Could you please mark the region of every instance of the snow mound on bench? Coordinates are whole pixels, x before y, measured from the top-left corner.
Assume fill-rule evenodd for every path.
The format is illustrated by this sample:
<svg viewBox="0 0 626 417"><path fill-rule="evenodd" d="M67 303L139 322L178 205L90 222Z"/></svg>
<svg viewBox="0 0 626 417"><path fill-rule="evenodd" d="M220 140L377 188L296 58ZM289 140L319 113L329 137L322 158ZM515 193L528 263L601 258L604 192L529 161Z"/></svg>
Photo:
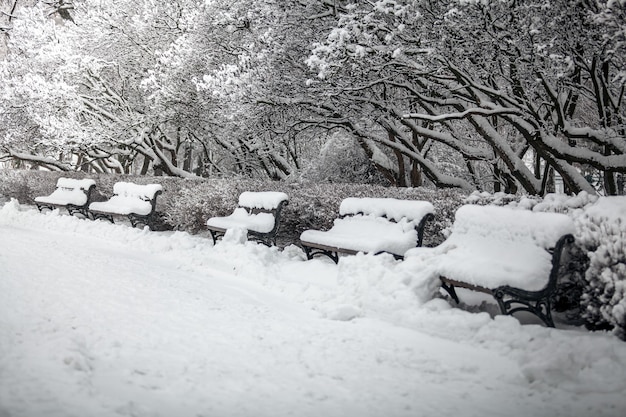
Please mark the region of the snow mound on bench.
<svg viewBox="0 0 626 417"><path fill-rule="evenodd" d="M398 222L404 218L410 221L414 220L418 222L426 215L434 213L434 208L431 202L411 200L402 200L390 198L347 198L342 201L339 211L341 215L351 215L361 213L380 217L383 216Z"/></svg>
<svg viewBox="0 0 626 417"><path fill-rule="evenodd" d="M152 210L152 206L150 202L136 197L129 197L116 195L107 201L101 202L94 202L89 205L89 210L114 214L121 215L135 214L140 215L148 215Z"/></svg>
<svg viewBox="0 0 626 417"><path fill-rule="evenodd" d="M524 210L514 210L506 207L466 205L458 209L456 213L452 233L458 235L470 235L474 237L485 237L491 240L495 240L520 243L525 242L531 243L546 249L554 247L559 238L566 234L575 234L574 222L566 215L557 213L535 212Z"/></svg>
<svg viewBox="0 0 626 417"><path fill-rule="evenodd" d="M405 220L395 223L380 217L358 215L341 219L336 219L333 226L329 231L307 230L301 234L301 241L320 244L338 248L374 253L387 252L402 256L407 250L416 246L418 235L413 225Z"/></svg>
<svg viewBox="0 0 626 417"><path fill-rule="evenodd" d="M76 188L80 189L87 190L92 186L95 186L95 181L91 179L75 179L62 177L57 180L57 187L62 188L68 188L72 189Z"/></svg>
<svg viewBox="0 0 626 417"><path fill-rule="evenodd" d="M117 196L128 197L138 197L144 199L153 199L155 195L158 191L162 191L162 186L159 184L150 184L142 185L133 183L125 182L118 182L114 184L113 191Z"/></svg>
<svg viewBox="0 0 626 417"><path fill-rule="evenodd" d="M240 194L239 199L239 205L243 207L271 210L276 209L282 201L288 201L288 195L282 192L274 192L270 191L266 192L249 192L247 191Z"/></svg>
<svg viewBox="0 0 626 417"><path fill-rule="evenodd" d="M46 203L56 205L72 205L81 206L87 204L87 196L84 190L88 190L90 187L95 185L95 181L90 179L81 179L81 180L61 177L57 181L57 187L53 193L48 196L41 196L34 198L35 202L42 203Z"/></svg>
<svg viewBox="0 0 626 417"><path fill-rule="evenodd" d="M207 226L225 229L244 229L262 233L268 233L273 229L275 222L275 217L269 213L263 213L249 214L244 208L240 207L235 209L231 215L223 217L213 217L206 221Z"/></svg>
<svg viewBox="0 0 626 417"><path fill-rule="evenodd" d="M35 198L35 202L42 203L46 203L56 205L70 205L68 204L79 206L86 204L87 200L87 196L84 192L79 189L75 189L57 188L53 193L48 196L41 196Z"/></svg>

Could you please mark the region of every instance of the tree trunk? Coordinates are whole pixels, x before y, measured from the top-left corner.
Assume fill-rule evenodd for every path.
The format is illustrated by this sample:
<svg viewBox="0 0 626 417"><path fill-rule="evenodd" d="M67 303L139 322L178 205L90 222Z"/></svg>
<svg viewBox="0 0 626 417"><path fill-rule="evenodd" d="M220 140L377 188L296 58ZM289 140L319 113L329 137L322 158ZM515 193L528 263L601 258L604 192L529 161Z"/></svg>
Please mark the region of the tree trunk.
<svg viewBox="0 0 626 417"><path fill-rule="evenodd" d="M400 151L394 149L393 152L396 158L397 162L397 166L398 168L395 183L397 187L406 187L407 185L406 181L405 164L404 157ZM392 131L388 130L388 137L391 143L396 141L395 136Z"/></svg>

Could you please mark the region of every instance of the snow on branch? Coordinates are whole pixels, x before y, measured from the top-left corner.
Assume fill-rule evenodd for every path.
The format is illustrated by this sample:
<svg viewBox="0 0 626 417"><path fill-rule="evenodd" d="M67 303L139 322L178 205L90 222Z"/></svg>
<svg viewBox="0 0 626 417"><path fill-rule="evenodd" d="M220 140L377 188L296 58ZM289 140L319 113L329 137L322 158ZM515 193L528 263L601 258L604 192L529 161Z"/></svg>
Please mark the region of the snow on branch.
<svg viewBox="0 0 626 417"><path fill-rule="evenodd" d="M73 171L72 167L57 160L49 157L42 156L23 153L8 150L8 154L11 158L28 162L41 165L46 167L52 169L63 171Z"/></svg>
<svg viewBox="0 0 626 417"><path fill-rule="evenodd" d="M500 108L491 109L477 108L473 108L460 112L436 115L429 115L421 113L407 113L402 115L402 119L416 119L434 122L463 119L470 115L490 116L506 114L515 114L520 115L521 113L519 110L500 107Z"/></svg>

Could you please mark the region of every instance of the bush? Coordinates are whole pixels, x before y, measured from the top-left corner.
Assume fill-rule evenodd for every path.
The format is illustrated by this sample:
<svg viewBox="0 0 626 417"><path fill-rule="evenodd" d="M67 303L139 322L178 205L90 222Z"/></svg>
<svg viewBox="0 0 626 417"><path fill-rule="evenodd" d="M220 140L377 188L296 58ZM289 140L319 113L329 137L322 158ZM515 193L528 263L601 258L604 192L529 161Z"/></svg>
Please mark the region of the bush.
<svg viewBox="0 0 626 417"><path fill-rule="evenodd" d="M615 334L623 340L626 340L626 220L624 216L626 209L626 197L609 197L600 199L597 205L589 209L578 220L581 232L579 237L580 245L587 251L589 260L588 267L585 272L585 285L581 299L582 315L590 329L601 329L614 328ZM621 208L622 212L615 216L610 207L604 208L613 205Z"/></svg>

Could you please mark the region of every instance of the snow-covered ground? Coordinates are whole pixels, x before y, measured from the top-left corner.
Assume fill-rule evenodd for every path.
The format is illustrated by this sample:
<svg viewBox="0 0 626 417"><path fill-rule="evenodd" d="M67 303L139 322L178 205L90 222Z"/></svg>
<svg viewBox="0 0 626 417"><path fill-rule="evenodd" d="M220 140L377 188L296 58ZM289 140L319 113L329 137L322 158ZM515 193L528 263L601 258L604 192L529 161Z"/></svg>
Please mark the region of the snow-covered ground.
<svg viewBox="0 0 626 417"><path fill-rule="evenodd" d="M279 249L248 242L234 233L215 246L206 237L177 232L154 232L76 218L55 212L40 215L35 208L10 201L0 208L0 417L109 416L465 416L601 417L626 415L626 344L609 334L591 333L575 328L550 329L537 325L522 325L515 318L468 312L452 307L443 299L429 300L433 288L416 261L399 262L388 256L355 256L342 258L338 266L325 258L305 262L303 252L295 246Z"/></svg>

